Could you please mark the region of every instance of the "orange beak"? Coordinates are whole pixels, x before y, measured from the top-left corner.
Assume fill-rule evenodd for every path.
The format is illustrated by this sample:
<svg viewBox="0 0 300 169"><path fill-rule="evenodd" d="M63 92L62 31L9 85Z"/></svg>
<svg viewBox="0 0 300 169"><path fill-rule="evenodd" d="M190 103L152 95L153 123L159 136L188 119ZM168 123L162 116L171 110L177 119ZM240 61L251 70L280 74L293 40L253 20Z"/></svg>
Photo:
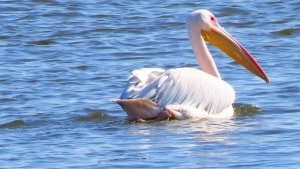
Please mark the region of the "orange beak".
<svg viewBox="0 0 300 169"><path fill-rule="evenodd" d="M237 62L253 73L262 79L268 84L269 80L267 76L259 64L243 46L228 33L219 25L218 25L214 27L209 31L203 30L202 30L201 34L204 39L205 40L222 50L225 53Z"/></svg>

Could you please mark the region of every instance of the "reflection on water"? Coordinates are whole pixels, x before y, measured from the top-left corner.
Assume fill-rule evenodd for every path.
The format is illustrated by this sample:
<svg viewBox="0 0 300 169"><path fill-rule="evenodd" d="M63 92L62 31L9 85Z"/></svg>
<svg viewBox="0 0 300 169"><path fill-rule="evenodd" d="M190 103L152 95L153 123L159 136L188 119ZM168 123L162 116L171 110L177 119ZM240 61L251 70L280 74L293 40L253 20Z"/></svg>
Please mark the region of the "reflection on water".
<svg viewBox="0 0 300 169"><path fill-rule="evenodd" d="M222 142L226 142L226 137L224 137L223 133L227 133L233 131L237 128L235 118L227 119L216 119L206 118L204 119L198 119L176 120L169 120L157 122L148 122L134 123L130 122L129 125L135 125L140 126L131 130L130 129L130 133L140 135L150 135L157 134L161 132L166 132L170 133L179 134L187 133L200 142L216 142L214 141ZM153 129L158 127L164 131L157 131L157 129L153 130ZM142 131L140 127L143 127Z"/></svg>
<svg viewBox="0 0 300 169"><path fill-rule="evenodd" d="M159 122L153 122L152 120L142 121L143 122L135 121L128 121L128 124L136 125L140 125L144 123L155 126L160 125L167 126L167 129L171 129L173 131L179 132L184 132L189 131L202 133L213 134L217 134L220 132L224 132L228 131L233 130L236 125L235 124L235 118L237 118L245 116L254 116L259 113L262 113L262 109L258 106L249 104L236 103L233 105L235 112L235 116L231 118L227 119L219 118L216 119L212 118L190 119L184 120L167 120ZM145 134L148 131L137 131L137 133Z"/></svg>

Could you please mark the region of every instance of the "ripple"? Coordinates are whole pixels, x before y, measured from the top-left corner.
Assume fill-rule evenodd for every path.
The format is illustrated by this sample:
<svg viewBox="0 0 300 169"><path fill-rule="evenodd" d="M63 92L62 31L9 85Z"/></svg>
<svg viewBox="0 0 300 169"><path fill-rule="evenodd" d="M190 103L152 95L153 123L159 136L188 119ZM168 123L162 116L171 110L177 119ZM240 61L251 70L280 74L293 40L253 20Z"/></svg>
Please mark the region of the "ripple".
<svg viewBox="0 0 300 169"><path fill-rule="evenodd" d="M0 98L0 103L3 102L11 102L16 101L16 98Z"/></svg>
<svg viewBox="0 0 300 169"><path fill-rule="evenodd" d="M5 40L10 39L10 36L8 36L2 35L1 37L0 35L0 40Z"/></svg>
<svg viewBox="0 0 300 169"><path fill-rule="evenodd" d="M83 14L78 12L55 12L51 13L46 13L41 16L46 17L70 17L72 18L76 17L83 16Z"/></svg>
<svg viewBox="0 0 300 169"><path fill-rule="evenodd" d="M271 32L273 34L283 36L289 36L300 32L300 28L287 28L289 29L284 29L279 31L275 31Z"/></svg>
<svg viewBox="0 0 300 169"><path fill-rule="evenodd" d="M56 41L49 39L45 39L47 40L41 40L29 42L28 44L40 46L44 46L54 44L56 43Z"/></svg>
<svg viewBox="0 0 300 169"><path fill-rule="evenodd" d="M290 22L286 19L283 19L274 21L267 22L271 24L276 24L281 25L285 23L286 23Z"/></svg>
<svg viewBox="0 0 300 169"><path fill-rule="evenodd" d="M183 26L185 25L185 22L181 22L175 21L177 22L162 22L159 24L163 29L164 27L168 28L173 27L171 28Z"/></svg>
<svg viewBox="0 0 300 169"><path fill-rule="evenodd" d="M229 16L237 14L238 15L242 15L240 14L244 15L248 15L250 13L248 12L244 9L241 9L236 6L232 6L234 7L230 7L224 8L222 10L222 14L221 12L220 16Z"/></svg>
<svg viewBox="0 0 300 169"><path fill-rule="evenodd" d="M171 4L166 6L168 8L175 8L188 7L192 7L198 4L191 2L183 2L185 3L181 2L179 2L177 3L175 2Z"/></svg>
<svg viewBox="0 0 300 169"><path fill-rule="evenodd" d="M255 24L257 22L253 21L249 21L247 22L242 22L228 23L228 24L239 27L248 27Z"/></svg>
<svg viewBox="0 0 300 169"><path fill-rule="evenodd" d="M4 83L8 81L8 79L0 79L0 83Z"/></svg>
<svg viewBox="0 0 300 169"><path fill-rule="evenodd" d="M74 121L83 122L96 122L105 121L111 119L112 117L105 113L101 110L93 109L87 109L86 111L90 113L91 114L78 116L74 118L76 120Z"/></svg>
<svg viewBox="0 0 300 169"><path fill-rule="evenodd" d="M24 124L26 123L22 120L15 120L7 123L1 124L0 125L0 129L9 128L16 128L22 126L26 125Z"/></svg>
<svg viewBox="0 0 300 169"><path fill-rule="evenodd" d="M52 0L32 0L32 2L45 3L58 3L56 1Z"/></svg>
<svg viewBox="0 0 300 169"><path fill-rule="evenodd" d="M113 14L97 14L92 17L101 18L101 19L104 18L118 18L118 16Z"/></svg>
<svg viewBox="0 0 300 169"><path fill-rule="evenodd" d="M233 104L234 110L237 116L251 116L262 112L262 110L259 106L255 105L247 104L237 103L235 103Z"/></svg>
<svg viewBox="0 0 300 169"><path fill-rule="evenodd" d="M270 135L283 134L283 133L285 134L290 133L294 133L294 132L298 130L296 129L292 129L294 130L289 129L289 130L283 128L279 128L277 129L272 129L258 130L255 132L253 132L254 134L259 135Z"/></svg>
<svg viewBox="0 0 300 169"><path fill-rule="evenodd" d="M92 66L83 65L78 66L74 67L74 69L82 70L86 70L90 68Z"/></svg>

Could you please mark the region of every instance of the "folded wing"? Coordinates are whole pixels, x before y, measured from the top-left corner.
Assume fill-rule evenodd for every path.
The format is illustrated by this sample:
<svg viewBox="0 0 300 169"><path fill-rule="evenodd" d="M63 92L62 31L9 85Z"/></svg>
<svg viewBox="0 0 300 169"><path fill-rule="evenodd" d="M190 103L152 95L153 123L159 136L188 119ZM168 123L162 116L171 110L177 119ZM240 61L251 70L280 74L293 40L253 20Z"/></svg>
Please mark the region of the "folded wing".
<svg viewBox="0 0 300 169"><path fill-rule="evenodd" d="M235 96L234 90L229 84L222 80L208 74L200 70L192 68L182 68L166 70L153 68L146 68L133 71L131 76L125 89L121 96L121 99L128 99L147 98L156 103L159 107L164 108L171 107L182 113L192 113L192 116L205 113L208 115L212 115L221 113L226 109L231 106L234 100Z"/></svg>

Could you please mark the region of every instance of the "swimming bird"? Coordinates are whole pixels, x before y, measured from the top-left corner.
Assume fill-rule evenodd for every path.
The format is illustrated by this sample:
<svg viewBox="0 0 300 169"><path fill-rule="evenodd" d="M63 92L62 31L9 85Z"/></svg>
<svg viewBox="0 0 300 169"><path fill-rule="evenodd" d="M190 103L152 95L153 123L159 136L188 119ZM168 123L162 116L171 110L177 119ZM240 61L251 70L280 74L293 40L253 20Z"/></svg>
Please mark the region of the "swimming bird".
<svg viewBox="0 0 300 169"><path fill-rule="evenodd" d="M207 47L206 41L217 47L248 70L268 83L269 79L259 64L243 46L219 25L217 18L209 10L200 9L189 13L187 24L189 36L194 53L202 70L191 68L177 68L166 70L159 68L144 68L132 71L125 88L119 100L115 100L124 110L127 114L128 120L147 119L163 120L169 118L181 119L194 118L194 117L201 118L211 117L214 118L225 118L232 117L234 113L233 104L235 97L235 92L232 86L222 80L219 72L210 52Z"/></svg>

